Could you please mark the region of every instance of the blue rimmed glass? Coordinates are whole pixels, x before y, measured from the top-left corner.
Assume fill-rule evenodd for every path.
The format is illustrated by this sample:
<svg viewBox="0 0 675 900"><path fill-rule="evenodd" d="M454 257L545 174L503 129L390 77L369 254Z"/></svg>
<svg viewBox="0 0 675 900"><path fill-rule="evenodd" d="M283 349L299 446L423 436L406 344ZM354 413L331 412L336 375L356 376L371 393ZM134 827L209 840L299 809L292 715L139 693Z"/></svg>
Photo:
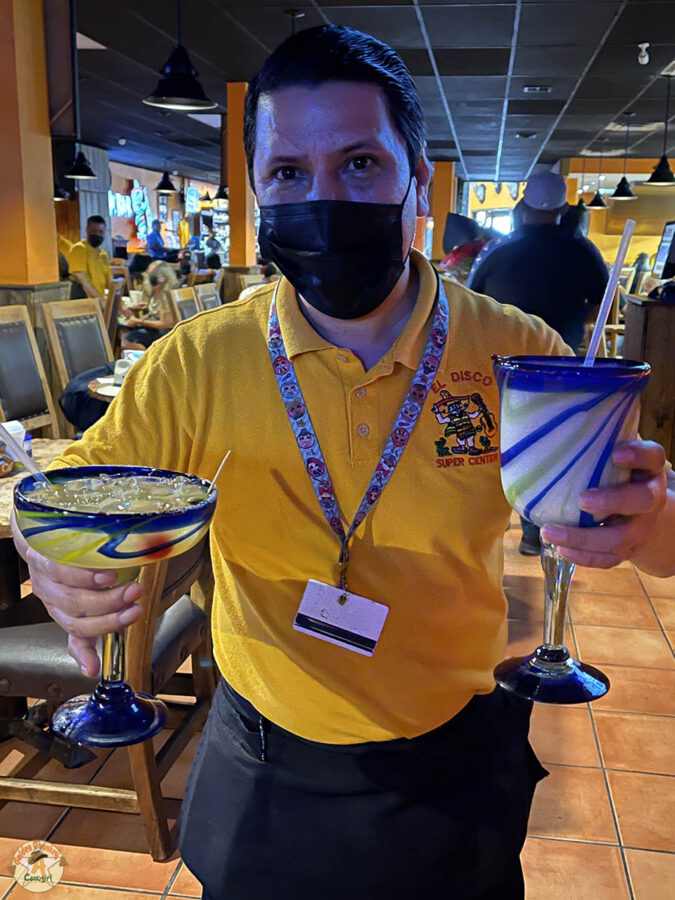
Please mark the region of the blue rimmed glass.
<svg viewBox="0 0 675 900"><path fill-rule="evenodd" d="M510 504L521 516L539 526L552 525L587 527L603 524L580 508L580 495L587 489L621 484L629 479L629 472L613 465L610 458L616 443L636 439L641 398L651 371L646 363L617 359L600 359L591 367L584 367L582 358L519 356L494 359L494 369L501 397L501 473L503 489ZM556 546L542 541L542 565L545 577L545 615L543 643L531 655L504 660L495 670L496 682L517 695L542 702L575 703L591 701L604 695L609 689L609 679L596 668L573 659L563 642L569 590L575 566L559 554Z"/></svg>
<svg viewBox="0 0 675 900"><path fill-rule="evenodd" d="M83 513L60 509L31 500L31 491L42 483L31 474L17 484L14 491L14 505L17 524L28 544L40 554L56 561L80 567L117 570L117 584L135 580L141 566L179 555L194 546L207 532L215 510L217 493L215 489L200 502L180 509L157 513ZM134 744L148 739L160 731L166 722L167 710L162 702L149 695L134 692L124 680L124 635L117 632L104 636L102 679L92 694L75 697L59 707L52 719L52 729L73 743L89 747L114 747ZM74 479L103 476L111 478L133 476L172 479L183 478L208 490L209 482L196 477L166 470L134 466L108 466L101 465L50 470L48 476L51 483L63 483Z"/></svg>

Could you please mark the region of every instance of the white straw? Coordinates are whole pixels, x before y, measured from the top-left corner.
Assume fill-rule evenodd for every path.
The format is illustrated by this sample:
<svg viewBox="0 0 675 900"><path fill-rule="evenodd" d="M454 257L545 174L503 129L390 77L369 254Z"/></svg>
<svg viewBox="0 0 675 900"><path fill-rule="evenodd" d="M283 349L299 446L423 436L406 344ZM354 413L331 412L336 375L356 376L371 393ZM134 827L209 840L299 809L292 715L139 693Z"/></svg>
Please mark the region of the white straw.
<svg viewBox="0 0 675 900"><path fill-rule="evenodd" d="M625 225L623 234L614 264L610 273L604 296L602 300L592 335L583 365L590 366L594 364L600 341L603 336L605 327L628 249L636 224L635 220L627 219Z"/></svg>
<svg viewBox="0 0 675 900"><path fill-rule="evenodd" d="M231 450L228 450L216 472L216 473L207 492L207 497L212 492L223 468L229 456L230 456Z"/></svg>
<svg viewBox="0 0 675 900"><path fill-rule="evenodd" d="M32 458L27 454L1 422L0 425L0 436L12 450L19 460L25 467L41 481L50 487L52 487L51 483L40 470Z"/></svg>

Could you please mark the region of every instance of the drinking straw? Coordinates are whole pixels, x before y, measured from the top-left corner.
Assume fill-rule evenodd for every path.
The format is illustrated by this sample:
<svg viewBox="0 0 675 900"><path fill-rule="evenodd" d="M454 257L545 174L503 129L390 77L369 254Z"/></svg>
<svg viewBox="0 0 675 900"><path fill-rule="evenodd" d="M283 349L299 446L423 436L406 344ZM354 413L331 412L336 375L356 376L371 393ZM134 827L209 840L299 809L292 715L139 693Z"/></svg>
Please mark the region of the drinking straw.
<svg viewBox="0 0 675 900"><path fill-rule="evenodd" d="M32 458L27 454L1 422L0 424L0 436L14 452L19 460L25 467L41 481L51 488L52 484L42 472Z"/></svg>
<svg viewBox="0 0 675 900"><path fill-rule="evenodd" d="M625 223L623 234L609 278L594 327L593 332L583 364L585 366L593 366L610 310L630 241L632 237L636 224L635 220L627 219Z"/></svg>
<svg viewBox="0 0 675 900"><path fill-rule="evenodd" d="M217 480L232 450L228 450L217 470L215 475L207 492L207 496L210 495L214 488Z"/></svg>

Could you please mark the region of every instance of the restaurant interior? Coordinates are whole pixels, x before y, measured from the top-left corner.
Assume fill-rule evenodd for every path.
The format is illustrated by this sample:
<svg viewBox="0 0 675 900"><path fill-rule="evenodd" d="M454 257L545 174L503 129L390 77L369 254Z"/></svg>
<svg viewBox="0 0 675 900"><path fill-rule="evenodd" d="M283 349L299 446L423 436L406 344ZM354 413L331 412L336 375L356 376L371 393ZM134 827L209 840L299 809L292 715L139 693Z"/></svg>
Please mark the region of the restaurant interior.
<svg viewBox="0 0 675 900"><path fill-rule="evenodd" d="M39 466L47 467L85 428L62 400L77 378L94 420L105 414L144 347L127 341L129 315L141 324L149 303L133 270L159 220L162 258L173 272L168 306L171 326L234 301L273 278L257 243L260 213L248 180L243 138L246 86L281 40L303 29L332 22L369 33L396 49L409 69L420 95L426 123L426 149L434 168L428 218L418 219L414 244L447 280L465 280L469 270L448 263L457 247L445 234L449 214L459 214L502 239L517 228L516 211L531 175L554 170L565 178L568 207L581 210L584 232L610 268L615 264L627 220L636 222L600 342L600 356L646 360L653 369L642 403L640 436L675 451L675 0L464 0L315 0L292 10L272 0L103 0L0 0L0 416ZM52 896L77 900L201 897L201 887L176 850L176 821L217 679L209 632L213 577L204 540L183 556L142 569L147 601L142 625L131 625L126 640L126 679L134 689L162 697L169 709L167 724L153 739L132 746L89 750L49 734L49 721L64 700L96 687L66 653L66 634L45 615L12 540L10 524L14 487L26 472L0 442L0 900L23 896L14 875L16 850L27 841L49 841L67 863ZM576 659L599 666L611 678L611 692L591 704L535 704L530 742L550 775L536 791L523 857L527 900L668 900L675 897L675 578L653 578L625 561L613 569L576 569L565 637ZM540 560L519 554L520 522L515 511L504 539L504 590L508 601L509 656L530 652L539 639L544 617ZM99 289L74 275L72 247L85 238L88 218L102 216L109 268ZM169 98L160 71L185 50L196 70L190 99Z"/></svg>

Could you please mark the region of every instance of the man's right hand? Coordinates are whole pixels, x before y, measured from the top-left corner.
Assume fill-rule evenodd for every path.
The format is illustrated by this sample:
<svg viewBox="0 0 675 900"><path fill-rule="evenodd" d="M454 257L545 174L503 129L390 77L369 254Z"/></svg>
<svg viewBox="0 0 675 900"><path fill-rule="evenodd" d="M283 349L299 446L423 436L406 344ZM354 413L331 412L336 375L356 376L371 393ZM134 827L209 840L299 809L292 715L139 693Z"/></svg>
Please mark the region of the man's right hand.
<svg viewBox="0 0 675 900"><path fill-rule="evenodd" d="M11 524L15 547L28 565L33 593L40 598L52 619L68 634L68 653L77 663L84 674L93 677L99 672L100 662L96 649L96 637L122 629L136 621L142 612L138 604L143 592L141 586L134 582L114 587L118 574L113 570L86 569L57 563L39 554L29 546L20 531L12 514Z"/></svg>

